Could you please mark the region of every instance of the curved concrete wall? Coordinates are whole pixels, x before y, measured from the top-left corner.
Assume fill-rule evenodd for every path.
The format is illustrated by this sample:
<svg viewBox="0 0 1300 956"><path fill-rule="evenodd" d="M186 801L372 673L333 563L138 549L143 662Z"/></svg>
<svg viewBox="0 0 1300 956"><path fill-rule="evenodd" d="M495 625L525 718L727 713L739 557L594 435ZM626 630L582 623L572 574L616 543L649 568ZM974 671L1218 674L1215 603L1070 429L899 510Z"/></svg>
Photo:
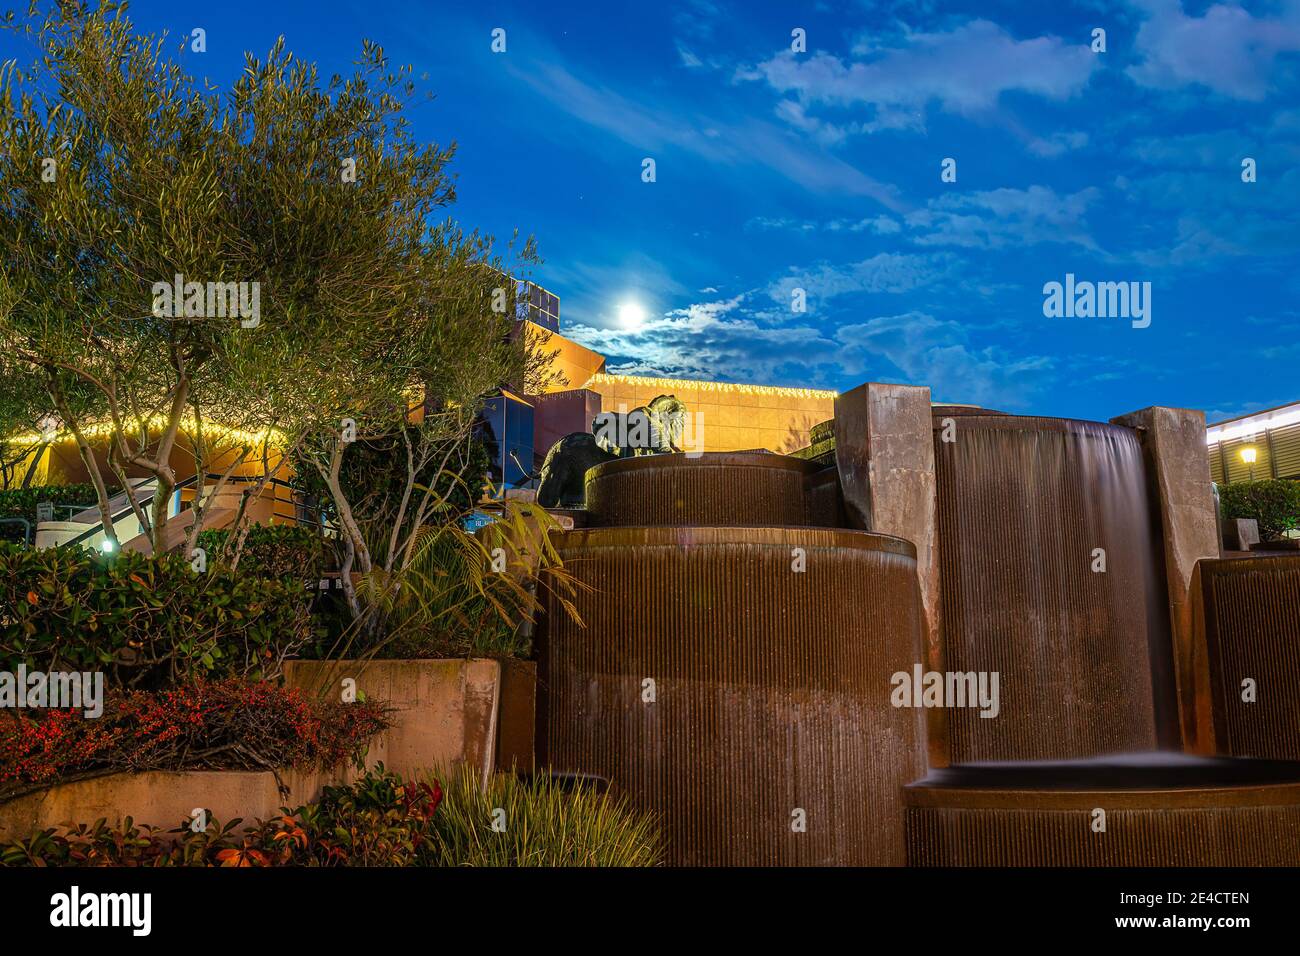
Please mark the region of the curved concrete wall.
<svg viewBox="0 0 1300 956"><path fill-rule="evenodd" d="M984 719L972 708L948 709L947 726L952 762L1062 759L1153 748L1177 733L1167 616L1156 573L1158 565L1141 448L1131 429L1088 422L1002 415L964 414L935 416L934 428L944 668L949 671L998 672L1002 710L995 719Z"/></svg>
<svg viewBox="0 0 1300 956"><path fill-rule="evenodd" d="M238 817L248 825L278 816L282 806L292 808L318 799L324 786L352 783L358 775L352 768L343 766L327 772L279 770L279 779L272 771L149 771L136 774L122 773L61 784L0 804L0 841L20 840L50 828L94 822L102 817L114 827L130 816L136 824L150 826L165 832L192 820L192 811L202 807L223 825ZM281 782L289 792L280 791Z"/></svg>
<svg viewBox="0 0 1300 956"><path fill-rule="evenodd" d="M668 836L670 863L701 865L898 865L905 861L900 787L925 772L921 711L890 706L890 677L921 660L919 603L913 546L899 539L862 532L791 528L638 528L588 529L554 536L567 567L588 587L575 599L583 627L551 605L539 658L541 762L557 772L599 774L640 806L660 813ZM802 549L805 570L795 570L796 549Z"/></svg>
<svg viewBox="0 0 1300 956"><path fill-rule="evenodd" d="M1209 663L1212 711L1217 751L1227 755L1293 759L1300 759L1300 555L1200 561L1199 567L1205 611L1205 634ZM1244 699L1246 680L1253 681L1251 699Z"/></svg>
<svg viewBox="0 0 1300 956"><path fill-rule="evenodd" d="M309 694L333 697L341 692L343 679L355 680L355 689L390 706L393 725L371 740L365 753L368 768L382 762L387 769L411 778L430 769L468 764L480 770L485 781L494 768L498 730L498 703L503 685L501 664L490 659L386 660L287 661L284 667L285 684ZM208 808L224 823L235 817L269 819L284 805L292 807L317 799L323 786L354 781L358 773L352 766L343 765L323 771L282 769L279 774L291 792L280 794L275 773L234 771L153 771L135 774L121 773L66 783L0 803L0 840L19 839L45 828L106 818L114 824L129 815L138 823L170 829L197 807Z"/></svg>
<svg viewBox="0 0 1300 956"><path fill-rule="evenodd" d="M906 788L908 857L912 866L1291 866L1300 858L1300 763L1191 758L1180 755L1151 755L1146 757L1047 764L987 765L933 772L926 780Z"/></svg>
<svg viewBox="0 0 1300 956"><path fill-rule="evenodd" d="M594 525L748 526L775 525L804 526L812 525L812 510L806 484L820 467L802 459L763 453L706 453L694 458L681 454L636 457L602 464L587 472L585 505Z"/></svg>

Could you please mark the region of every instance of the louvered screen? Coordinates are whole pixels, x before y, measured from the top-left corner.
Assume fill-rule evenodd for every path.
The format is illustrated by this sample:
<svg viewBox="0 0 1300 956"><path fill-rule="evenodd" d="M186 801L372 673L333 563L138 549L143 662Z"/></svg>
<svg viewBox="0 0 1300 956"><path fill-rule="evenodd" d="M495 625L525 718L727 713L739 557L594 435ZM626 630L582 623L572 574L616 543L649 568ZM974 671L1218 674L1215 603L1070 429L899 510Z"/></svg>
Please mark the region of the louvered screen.
<svg viewBox="0 0 1300 956"><path fill-rule="evenodd" d="M1207 450L1210 468L1211 480L1219 484L1223 484L1226 480L1224 475L1223 460L1219 443L1209 445Z"/></svg>
<svg viewBox="0 0 1300 956"><path fill-rule="evenodd" d="M1255 479L1263 479L1273 477L1270 469L1268 448L1262 433L1253 440L1232 440L1223 443L1223 456L1226 461L1228 471L1227 480L1232 482L1249 480L1252 474ZM1242 460L1241 451L1248 446L1256 449L1256 460L1252 466Z"/></svg>
<svg viewBox="0 0 1300 956"><path fill-rule="evenodd" d="M1300 478L1300 422L1269 431L1277 467L1277 476L1281 478Z"/></svg>

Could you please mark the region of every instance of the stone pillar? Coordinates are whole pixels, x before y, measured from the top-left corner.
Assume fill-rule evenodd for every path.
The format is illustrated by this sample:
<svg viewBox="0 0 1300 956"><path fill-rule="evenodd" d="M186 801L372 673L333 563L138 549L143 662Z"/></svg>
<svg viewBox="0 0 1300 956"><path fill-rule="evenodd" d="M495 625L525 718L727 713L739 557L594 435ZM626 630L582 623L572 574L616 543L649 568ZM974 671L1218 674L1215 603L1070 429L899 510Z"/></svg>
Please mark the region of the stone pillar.
<svg viewBox="0 0 1300 956"><path fill-rule="evenodd" d="M1204 414L1199 411L1153 406L1114 418L1111 423L1136 429L1141 441L1148 473L1148 482L1161 522L1180 724L1184 749L1190 752L1213 753L1213 746L1207 649L1199 637L1195 619L1199 580L1195 572L1199 559L1219 557L1217 521L1211 485Z"/></svg>
<svg viewBox="0 0 1300 956"><path fill-rule="evenodd" d="M836 396L834 424L836 462L846 511L851 527L892 535L911 541L917 549L918 582L924 615L925 669L943 671L937 543L936 481L929 387L868 383ZM928 708L927 713L930 766L947 766L948 760L944 709Z"/></svg>

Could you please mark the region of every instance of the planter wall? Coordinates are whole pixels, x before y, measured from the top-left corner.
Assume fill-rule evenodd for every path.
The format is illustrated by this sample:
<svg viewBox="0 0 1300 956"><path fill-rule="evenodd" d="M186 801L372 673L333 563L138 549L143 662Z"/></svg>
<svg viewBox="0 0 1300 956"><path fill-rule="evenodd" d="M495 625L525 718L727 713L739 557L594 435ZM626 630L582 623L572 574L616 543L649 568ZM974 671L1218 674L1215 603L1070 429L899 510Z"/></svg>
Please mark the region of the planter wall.
<svg viewBox="0 0 1300 956"><path fill-rule="evenodd" d="M134 774L117 774L59 785L0 804L0 841L13 841L56 825L91 823L103 817L112 825L129 816L137 823L168 830L190 820L194 809L204 808L223 824L240 817L248 823L274 816L282 806L297 806L316 799L325 785L351 781L355 775L348 767L333 773L283 771L279 774L289 793L281 794L275 775L268 771L157 771Z"/></svg>
<svg viewBox="0 0 1300 956"><path fill-rule="evenodd" d="M494 768L501 667L497 661L484 659L458 660L292 661L284 664L285 685L339 697L348 678L356 682L356 690L393 707L394 726L373 740L367 755L367 766L382 762L387 769L409 776L432 767L450 767L469 762L485 780Z"/></svg>
<svg viewBox="0 0 1300 956"><path fill-rule="evenodd" d="M496 660L292 661L285 665L285 684L313 692L341 693L344 678L355 679L357 691L392 705L394 726L372 740L365 759L368 767L382 762L386 768L409 777L435 766L448 768L468 763L486 778L496 766L498 711L502 669ZM317 799L323 786L353 781L357 773L346 765L326 772L281 771L287 793L282 793L272 772L215 771L153 772L114 775L63 784L0 804L0 840L15 840L51 826L94 821L102 817L115 824L129 815L137 823L169 829L188 819L195 808L206 808L223 823L238 816L246 821L273 816L284 806L297 806ZM529 699L531 672L525 668L513 676L516 691ZM515 739L526 730L511 730Z"/></svg>

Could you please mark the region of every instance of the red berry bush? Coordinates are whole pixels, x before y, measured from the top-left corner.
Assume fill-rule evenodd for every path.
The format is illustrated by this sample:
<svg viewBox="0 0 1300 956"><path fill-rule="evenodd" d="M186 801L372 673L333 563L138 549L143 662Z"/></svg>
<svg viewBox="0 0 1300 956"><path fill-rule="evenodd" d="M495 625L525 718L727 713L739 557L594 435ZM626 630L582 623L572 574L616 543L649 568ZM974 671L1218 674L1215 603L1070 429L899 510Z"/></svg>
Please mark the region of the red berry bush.
<svg viewBox="0 0 1300 956"><path fill-rule="evenodd" d="M390 725L387 708L372 701L349 703L317 700L296 689L286 689L270 683L229 679L215 682L198 681L155 692L111 690L107 693L102 717L90 720L76 710L0 711L0 801L61 782L109 773L154 770L328 768L349 761L360 764L369 739Z"/></svg>

